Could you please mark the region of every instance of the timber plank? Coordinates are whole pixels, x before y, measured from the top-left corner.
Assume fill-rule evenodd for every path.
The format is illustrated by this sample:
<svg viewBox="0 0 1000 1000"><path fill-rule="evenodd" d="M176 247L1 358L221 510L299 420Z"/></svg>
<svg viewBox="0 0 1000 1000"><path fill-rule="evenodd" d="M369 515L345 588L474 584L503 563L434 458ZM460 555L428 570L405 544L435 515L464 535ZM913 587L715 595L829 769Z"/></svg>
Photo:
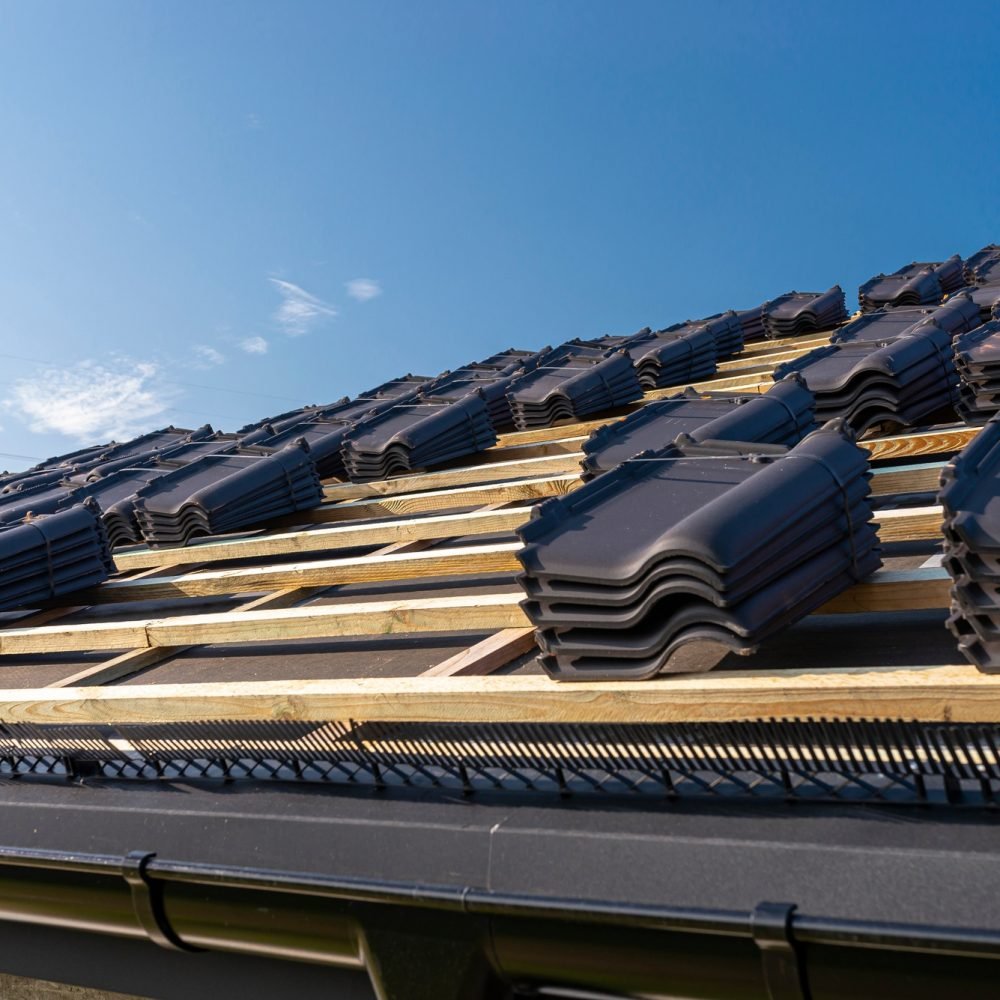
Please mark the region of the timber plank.
<svg viewBox="0 0 1000 1000"><path fill-rule="evenodd" d="M859 445L869 450L873 461L932 454L940 454L958 452L978 434L980 428L963 426L950 427L912 432L860 441Z"/></svg>
<svg viewBox="0 0 1000 1000"><path fill-rule="evenodd" d="M947 609L949 605L951 581L946 571L940 568L920 568L908 570L881 570L870 580L856 585L818 610L817 614L834 614Z"/></svg>
<svg viewBox="0 0 1000 1000"><path fill-rule="evenodd" d="M575 473L505 482L358 500L339 504L326 504L293 516L298 522L323 523L345 520L388 517L467 507L542 499L567 493L581 485L579 468Z"/></svg>
<svg viewBox="0 0 1000 1000"><path fill-rule="evenodd" d="M942 665L926 667L724 671L695 675L674 675L647 681L558 683L541 676L374 678L346 680L317 680L18 690L0 691L0 722L117 724L170 722L294 720L313 721L625 723L710 722L816 718L854 720L871 719L1000 723L1000 676L980 674L972 665Z"/></svg>
<svg viewBox="0 0 1000 1000"><path fill-rule="evenodd" d="M820 346L826 346L834 330L821 333L804 335L800 337L794 337L773 339L767 338L746 343L739 357L770 354L777 350L781 351L805 349L810 350Z"/></svg>
<svg viewBox="0 0 1000 1000"><path fill-rule="evenodd" d="M174 646L160 646L134 649L104 662L87 668L47 686L54 687L88 686L106 683L129 676L150 666L160 663L195 647L190 645ZM328 589L327 585L317 586L295 586L259 596L243 604L236 611L243 612L269 608L286 608L304 602ZM388 546L379 551L387 554L400 549L419 548L425 543L414 542ZM124 583L130 583L145 575L141 573Z"/></svg>
<svg viewBox="0 0 1000 1000"><path fill-rule="evenodd" d="M324 491L327 502L382 497L445 488L539 477L544 475L563 474L579 471L582 452L576 450L570 452L510 461L493 462L447 470L402 476L386 480L362 483L342 483L325 486Z"/></svg>
<svg viewBox="0 0 1000 1000"><path fill-rule="evenodd" d="M552 426L523 431L514 431L498 435L498 444L502 447L539 444L558 439L562 440L585 437L598 428L607 424L616 422L621 417L613 416L605 416L601 418L578 422L558 423ZM494 454L494 449L482 453L488 455ZM628 413L637 407L629 407Z"/></svg>
<svg viewBox="0 0 1000 1000"><path fill-rule="evenodd" d="M523 523L530 513L529 508L514 508L509 510L479 511L406 520L389 520L375 523L337 525L310 531L295 531L210 542L178 548L122 550L115 553L115 562L119 570L156 565L180 565L191 562L205 563L239 559L267 557L309 552L328 551L370 545L381 545L397 542L447 538L510 531Z"/></svg>
<svg viewBox="0 0 1000 1000"><path fill-rule="evenodd" d="M532 627L505 629L460 652L423 672L420 676L429 677L487 675L535 648L535 633Z"/></svg>
<svg viewBox="0 0 1000 1000"><path fill-rule="evenodd" d="M872 487L873 495L888 495L896 493L921 492L936 492L939 488L941 472L947 463L941 462L916 465L872 469Z"/></svg>
<svg viewBox="0 0 1000 1000"><path fill-rule="evenodd" d="M943 520L943 508L937 504L929 506L904 508L892 510L880 510L875 513L875 520L879 526L879 538L881 542L924 540L940 539Z"/></svg>
<svg viewBox="0 0 1000 1000"><path fill-rule="evenodd" d="M516 572L521 568L515 556L521 546L518 541L410 553L374 554L367 556L215 571L201 571L173 576L155 577L140 581L109 581L86 595L94 603L213 596L300 586L319 587L457 575Z"/></svg>
<svg viewBox="0 0 1000 1000"><path fill-rule="evenodd" d="M522 594L483 594L475 597L449 597L230 612L111 623L89 623L59 627L47 626L31 629L11 629L0 633L0 654L37 653L210 644L220 642L248 642L430 631L488 631L511 627L526 627L528 622L519 606Z"/></svg>

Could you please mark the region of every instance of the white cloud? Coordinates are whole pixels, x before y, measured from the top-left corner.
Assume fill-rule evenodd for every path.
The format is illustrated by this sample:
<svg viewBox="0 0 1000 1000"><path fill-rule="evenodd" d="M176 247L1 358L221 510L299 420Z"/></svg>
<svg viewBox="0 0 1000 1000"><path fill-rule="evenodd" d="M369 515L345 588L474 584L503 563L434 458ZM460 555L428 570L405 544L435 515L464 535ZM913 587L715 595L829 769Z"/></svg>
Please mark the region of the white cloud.
<svg viewBox="0 0 1000 1000"><path fill-rule="evenodd" d="M305 334L318 322L325 318L331 318L337 316L337 311L334 307L294 284L277 278L270 278L271 283L276 287L283 301L273 315L274 320L287 336L296 337Z"/></svg>
<svg viewBox="0 0 1000 1000"><path fill-rule="evenodd" d="M245 114L245 123L248 129L259 130L263 124L261 117L257 113L252 112Z"/></svg>
<svg viewBox="0 0 1000 1000"><path fill-rule="evenodd" d="M11 394L4 402L4 407L24 421L32 431L40 433L61 433L89 442L99 439L127 439L162 424L162 415L169 409L176 391L166 389L156 381L158 369L155 363L117 357L105 364L87 360L71 367L45 369L35 376L16 381Z"/></svg>
<svg viewBox="0 0 1000 1000"><path fill-rule="evenodd" d="M246 352L252 354L266 354L268 350L268 343L266 339L260 336L256 336L242 340L239 346Z"/></svg>
<svg viewBox="0 0 1000 1000"><path fill-rule="evenodd" d="M346 283L347 292L349 296L360 302L366 302L380 295L382 290L378 282L374 280L365 278L356 278Z"/></svg>
<svg viewBox="0 0 1000 1000"><path fill-rule="evenodd" d="M197 367L204 368L221 365L226 361L225 357L219 350L207 345L196 345L194 351L197 361Z"/></svg>

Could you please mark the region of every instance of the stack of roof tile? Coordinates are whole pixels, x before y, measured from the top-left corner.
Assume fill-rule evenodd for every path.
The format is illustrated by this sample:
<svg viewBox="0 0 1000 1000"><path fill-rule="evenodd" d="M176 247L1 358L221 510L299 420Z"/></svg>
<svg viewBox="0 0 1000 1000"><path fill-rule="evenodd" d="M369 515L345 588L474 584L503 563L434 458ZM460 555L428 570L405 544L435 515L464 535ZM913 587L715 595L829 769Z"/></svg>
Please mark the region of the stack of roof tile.
<svg viewBox="0 0 1000 1000"><path fill-rule="evenodd" d="M622 350L605 355L597 349L573 346L572 350L558 349L542 357L537 368L517 378L510 387L507 395L516 427L522 430L550 426L560 420L579 419L591 413L622 406L642 396L642 386L629 353Z"/></svg>
<svg viewBox="0 0 1000 1000"><path fill-rule="evenodd" d="M745 339L743 326L739 316L735 311L731 310L696 321L689 321L681 326L689 331L700 329L705 329L710 332L715 340L717 357L721 360L732 357L742 351Z"/></svg>
<svg viewBox="0 0 1000 1000"><path fill-rule="evenodd" d="M515 424L508 393L519 377L519 372L497 375L486 372L469 373L463 369L443 377L434 387L421 393L421 399L451 402L459 400L470 394L480 394L486 405L491 425L497 434L515 429Z"/></svg>
<svg viewBox="0 0 1000 1000"><path fill-rule="evenodd" d="M1000 246L993 244L982 248L965 261L964 278L967 286L964 293L970 297L980 309L981 318L984 322L991 318L1000 318Z"/></svg>
<svg viewBox="0 0 1000 1000"><path fill-rule="evenodd" d="M875 425L912 426L943 409L955 406L958 401L958 377L953 360L950 335L934 326L928 326L888 342L855 342L833 344L815 350L795 360L778 366L772 377L778 381L794 371L800 372L816 399L816 414L820 423L841 415L860 433Z"/></svg>
<svg viewBox="0 0 1000 1000"><path fill-rule="evenodd" d="M604 426L593 432L583 446L584 458L582 465L587 478L607 472L641 452L664 449L682 435L694 443L720 440L793 446L815 427L815 401L800 375L793 373L772 387L766 394L723 397L706 397L691 389L666 399L648 403L624 419Z"/></svg>
<svg viewBox="0 0 1000 1000"><path fill-rule="evenodd" d="M980 286L1000 284L1000 245L991 244L984 247L965 260L963 271L964 281L971 286Z"/></svg>
<svg viewBox="0 0 1000 1000"><path fill-rule="evenodd" d="M50 486L9 495L0 505L0 524L9 524L31 515L51 514L89 499L102 516L111 547L141 541L141 533L133 511L136 492L149 482L171 471L171 466L150 466L133 469L122 469L97 479L82 483L61 482Z"/></svg>
<svg viewBox="0 0 1000 1000"><path fill-rule="evenodd" d="M1000 500L1000 421L993 419L943 471L939 498L944 510L943 530L945 541L943 564L952 578L951 609L948 626L957 639L961 653L984 672L1000 672Z"/></svg>
<svg viewBox="0 0 1000 1000"><path fill-rule="evenodd" d="M832 343L866 342L886 342L930 326L937 327L953 337L978 327L981 321L978 307L967 294L963 293L948 298L942 305L927 307L903 307L878 310L864 314L836 331L831 338Z"/></svg>
<svg viewBox="0 0 1000 1000"><path fill-rule="evenodd" d="M741 326L744 341L748 342L761 339L765 336L765 313L769 303L765 302L759 306L750 309L737 311L735 314Z"/></svg>
<svg viewBox="0 0 1000 1000"><path fill-rule="evenodd" d="M173 467L164 465L135 469L124 469L75 490L71 498L72 502L89 496L100 511L111 548L142 541L142 532L136 516L135 505L138 492L148 484L170 473Z"/></svg>
<svg viewBox="0 0 1000 1000"><path fill-rule="evenodd" d="M959 256L955 255L942 262L914 262L899 269L891 274L878 274L859 287L859 303L863 312L869 312L879 308L907 305L924 305L939 303L943 296L959 289L963 284L963 262Z"/></svg>
<svg viewBox="0 0 1000 1000"><path fill-rule="evenodd" d="M78 504L64 511L0 526L0 609L28 606L101 583L114 570L107 538L98 511L91 505Z"/></svg>
<svg viewBox="0 0 1000 1000"><path fill-rule="evenodd" d="M983 424L1000 411L1000 321L993 320L956 339L954 345L955 363L960 379L958 411L966 422L972 424Z"/></svg>
<svg viewBox="0 0 1000 1000"><path fill-rule="evenodd" d="M838 284L823 292L789 292L767 303L763 309L763 324L766 335L771 338L800 336L808 333L832 329L847 319L844 291Z"/></svg>
<svg viewBox="0 0 1000 1000"><path fill-rule="evenodd" d="M815 431L783 456L747 454L747 445L675 446L631 460L565 497L543 503L519 533L525 544L519 555L525 573L519 578L529 599L522 606L537 629L544 670L557 679L647 678L669 667L672 654L686 643L711 641L743 654L753 651L760 642L819 607L879 567L878 537L871 519L867 454L839 420Z"/></svg>
<svg viewBox="0 0 1000 1000"><path fill-rule="evenodd" d="M268 455L231 454L207 456L155 479L138 490L134 501L135 513L144 538L151 546L184 545L194 536L221 534L240 530L279 516L318 506L323 498L322 486L305 442Z"/></svg>
<svg viewBox="0 0 1000 1000"><path fill-rule="evenodd" d="M526 351L511 348L478 362L471 363L460 369L445 371L435 379L420 387L419 398L449 401L457 400L471 393L480 392L485 400L493 427L498 433L511 430L515 425L507 394L516 379L535 368L542 353Z"/></svg>
<svg viewBox="0 0 1000 1000"><path fill-rule="evenodd" d="M653 333L647 330L635 335L626 347L633 360L641 386L647 390L697 381L707 378L716 372L718 355L715 335L706 327L689 327L683 326Z"/></svg>
<svg viewBox="0 0 1000 1000"><path fill-rule="evenodd" d="M485 399L481 392L469 392L457 400L449 401L416 398L375 414L355 425L345 436L341 455L347 475L353 481L376 480L457 459L491 447L497 440Z"/></svg>

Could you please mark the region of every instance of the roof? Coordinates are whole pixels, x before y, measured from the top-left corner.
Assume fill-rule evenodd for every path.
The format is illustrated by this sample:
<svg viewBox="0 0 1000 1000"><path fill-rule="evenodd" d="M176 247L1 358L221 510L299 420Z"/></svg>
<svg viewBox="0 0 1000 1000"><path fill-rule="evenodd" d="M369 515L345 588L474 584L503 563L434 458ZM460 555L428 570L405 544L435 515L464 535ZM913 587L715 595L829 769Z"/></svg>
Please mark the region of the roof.
<svg viewBox="0 0 1000 1000"><path fill-rule="evenodd" d="M224 949L267 973L267 959L317 962L259 982L309 983L315 969L360 977L361 963L384 995L408 995L416 961L434 996L465 996L454 962L466 962L511 984L663 994L685 975L713 996L715 969L770 990L781 976L768 964L778 942L798 977L822 992L823 950L835 945L838 976L882 970L861 992L887 992L882 976L908 974L929 997L997 952L995 924L984 891L996 825L987 809L1000 792L1000 681L964 661L946 627L953 565L941 566L942 510L936 492L949 462L970 443L988 441L979 426L924 410L915 426L872 426L858 440L842 423L814 431L814 413L833 405L810 388L810 358L877 355L887 372L914 353L921 386L952 388L959 375L926 349L972 317L969 305L920 308L866 353L855 343L829 345L844 326L765 339L767 306L666 332L556 347L560 361L583 356L579 397L564 388L574 378L552 379L572 410L549 425L515 430L507 393L450 412L472 417L428 432L427 417L447 412L457 385L481 392L477 379L407 377L373 388L366 396L265 419L234 437L203 430L142 458L149 489L131 501L120 496L122 470L107 445L69 458L56 480L36 471L22 499L84 489L91 507L70 506L93 535L108 519L93 512L106 488L117 517L156 529L144 543L115 536L113 576L68 595L0 614L0 868L31 931L6 957L4 969L34 969L32 947L79 954L78 966L142 992L168 967L137 948L144 934L175 962L161 980L231 988L246 969L185 957L184 948ZM708 538L717 576L701 575L724 604L797 563L839 548L867 574L877 545L883 566L855 584L808 590L787 576L778 614L792 607L806 616L770 634L751 657L696 642L670 652L670 676L560 684L542 672L533 623L555 633L551 653L571 613L602 617L602 625L678 576L641 574L647 556L674 573L681 550L700 553ZM589 411L593 368L624 368L622 350L653 358L611 408ZM407 470L382 480L307 426L335 426L341 444L372 413L360 443ZM196 505L203 519L246 516L226 533L151 546L166 526L189 525L182 512ZM506 353L465 368L544 370L546 353ZM446 447L466 450L433 468L414 468L413 454L447 436ZM987 340L969 339L964 371L987 362ZM818 457L839 474L839 488L819 482ZM581 959L599 946L610 974ZM676 503L648 489L665 482Z"/></svg>
<svg viewBox="0 0 1000 1000"><path fill-rule="evenodd" d="M162 471L134 500L140 524L157 544L117 545L114 578L33 611L3 611L0 662L9 699L0 698L0 719L31 709L44 719L58 697L60 717L83 720L89 712L153 712L165 720L207 710L203 699L224 693L212 716L222 719L248 683L274 682L257 709L267 717L290 691L298 691L293 715L310 717L309 691L344 691L342 683L370 684L382 719L386 696L401 720L427 708L447 719L474 689L492 718L494 690L515 718L545 712L597 719L613 705L614 690L600 688L584 713L564 687L544 687L525 598L518 532L540 500L574 493L595 471L595 449L662 420L672 440L680 412L715 414L704 433L685 423L694 440L741 437L759 441L758 451L794 445L810 428L803 403L781 404L783 415L797 413L789 429L765 409L806 392L802 380L773 383L792 368L811 378L811 359L844 352L879 359L881 374L913 355L920 386L926 386L941 330L931 305L914 314L922 339L903 327L889 344L828 346L846 317L836 311L840 289L822 293L788 293L773 299L778 317L825 326L809 303L823 304L830 328L794 337L763 339L768 302L757 311L757 337L726 361L717 356L731 349L736 312L677 325L669 331L566 344L553 351L508 350L460 369L513 380L507 399L539 399L539 381L552 361L556 392L605 364L629 366L629 349L643 359L650 343L720 336L713 375L606 400L613 408L553 418L529 429L491 430L489 446L477 439L476 421L488 420L477 386L458 398L423 402L419 391L456 384L451 375L398 377L368 391L362 399L304 408L243 428L251 443L203 429L190 433L174 429L129 445L88 449L63 460L78 477L153 443L142 469ZM951 423L863 434L861 446L872 462L871 495L884 567L863 583L817 591L818 613L754 642L761 649L749 660L709 643L678 650L670 668L687 673L691 701L661 695L682 692L666 678L631 696L635 719L718 719L733 709L713 702L712 691L740 690L740 717L794 718L817 696L839 718L854 718L880 704L898 716L914 709L872 674L870 702L837 694L836 671L890 660L913 668L908 684L950 687L955 673L990 692L989 682L963 667L943 624L948 575L934 559L940 545L940 513L934 497L942 467L977 431L953 419ZM302 467L310 445L285 441L285 431L307 422L358 418L358 404L369 406L343 436L355 465L362 445L380 454L349 483L328 475L314 500L305 485L275 506L261 470L274 466L288 488L289 469ZM373 476L386 455L437 447L444 463L382 480ZM186 547L168 543L209 522L219 502L218 537L189 537ZM226 454L189 463L175 449L200 448L217 440ZM882 637L880 649L861 652L874 625ZM231 478L214 480L208 469L235 464ZM435 431L423 410L451 421ZM816 673L788 673L794 659ZM847 376L836 374L830 386L841 394ZM940 390L920 390L916 397L937 401ZM824 639L832 628L841 639L834 648ZM759 674L778 684L754 689ZM280 449L267 449L270 433L278 434ZM817 395L825 419L832 405ZM920 669L932 660L944 674ZM445 680L485 674L476 682Z"/></svg>

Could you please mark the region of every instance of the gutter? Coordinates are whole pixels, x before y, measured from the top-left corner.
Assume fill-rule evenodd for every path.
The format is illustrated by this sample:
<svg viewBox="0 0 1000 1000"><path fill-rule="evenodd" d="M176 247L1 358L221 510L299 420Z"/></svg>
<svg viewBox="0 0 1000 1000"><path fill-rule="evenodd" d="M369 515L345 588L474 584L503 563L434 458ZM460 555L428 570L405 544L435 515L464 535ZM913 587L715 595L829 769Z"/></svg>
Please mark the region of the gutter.
<svg viewBox="0 0 1000 1000"><path fill-rule="evenodd" d="M793 904L762 902L751 911L635 904L617 899L586 901L521 893L502 893L471 885L437 885L183 862L139 851L124 856L4 847L0 849L0 918L148 941L174 951L218 950L367 970L382 1000L428 996L446 1000L510 994L509 990L598 989L614 995L671 996L693 953L702 956L701 996L727 996L713 977L721 970L773 998L834 996L810 981L814 956L832 947L840 964L866 963L860 952L878 952L901 970L928 967L927 990L939 990L940 982L929 973L943 962L1000 959L1000 933L964 928L831 919L800 912Z"/></svg>

